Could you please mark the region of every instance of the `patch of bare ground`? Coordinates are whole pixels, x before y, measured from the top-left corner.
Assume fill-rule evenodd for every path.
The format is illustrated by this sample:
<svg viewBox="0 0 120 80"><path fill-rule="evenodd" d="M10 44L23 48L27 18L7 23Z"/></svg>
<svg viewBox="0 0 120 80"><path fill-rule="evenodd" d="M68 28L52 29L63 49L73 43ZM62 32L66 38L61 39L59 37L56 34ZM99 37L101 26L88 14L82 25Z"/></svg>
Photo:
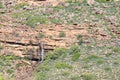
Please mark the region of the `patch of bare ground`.
<svg viewBox="0 0 120 80"><path fill-rule="evenodd" d="M34 80L33 74L33 70L34 72L36 65L39 63L35 62L33 62L29 61L31 62L27 61L29 62L25 61L21 61L21 64L23 62L27 64L27 65L22 66L18 68L14 74L15 74L14 77L15 75L15 80Z"/></svg>

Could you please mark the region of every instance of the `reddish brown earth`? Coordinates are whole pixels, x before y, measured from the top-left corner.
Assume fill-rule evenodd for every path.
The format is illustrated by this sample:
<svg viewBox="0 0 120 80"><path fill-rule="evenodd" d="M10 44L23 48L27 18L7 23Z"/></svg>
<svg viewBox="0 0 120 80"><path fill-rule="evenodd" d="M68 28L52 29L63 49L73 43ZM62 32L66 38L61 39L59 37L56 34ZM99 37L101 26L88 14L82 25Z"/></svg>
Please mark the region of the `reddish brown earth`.
<svg viewBox="0 0 120 80"><path fill-rule="evenodd" d="M77 42L76 37L79 33L80 34L86 37L89 36L90 36L86 30L87 29L84 29L88 27L77 26L73 25L72 26L60 25L41 25L39 26L35 29L29 27L23 26L18 27L20 26L18 26L13 28L11 27L1 27L0 30L0 41L1 41L3 46L8 49L9 48L9 51L12 51L12 49L10 49L10 47L13 48L14 46L14 51L17 55L19 53L23 54L25 50L25 48L32 47L30 46L34 47L37 47L37 43L40 41L43 41L46 45L45 47L49 49L49 48L53 48L54 49L56 47L69 47L71 45L76 43ZM63 32L67 35L64 37L59 37L59 35L62 31ZM41 33L42 32L45 36L45 38L39 38L39 33ZM53 38L50 38L51 37Z"/></svg>
<svg viewBox="0 0 120 80"><path fill-rule="evenodd" d="M87 29L89 28L87 24L83 23L85 24L77 25L62 25L58 24L54 25L40 25L36 28L33 28L21 25L22 26L10 27L5 26L0 28L0 40L1 44L5 47L4 48L1 52L4 54L3 52L9 51L9 52L13 53L18 56L24 57L25 54L27 54L28 50L33 48L36 49L38 48L38 45L37 45L40 41L44 42L45 46L45 50L47 51L52 50L55 48L64 48L69 47L74 44L76 44L78 40L77 39L77 35L79 35L79 34L83 36L82 39L83 37L84 42L88 43L87 42L87 38L91 37L95 37L99 40L105 39L109 39L111 37L108 34L100 29L100 30L91 34L92 33L89 33ZM59 37L59 35L62 31L63 32L65 33L65 37ZM39 37L40 33L44 34L45 36L46 37L42 38ZM0 24L4 24L6 23L2 23Z"/></svg>

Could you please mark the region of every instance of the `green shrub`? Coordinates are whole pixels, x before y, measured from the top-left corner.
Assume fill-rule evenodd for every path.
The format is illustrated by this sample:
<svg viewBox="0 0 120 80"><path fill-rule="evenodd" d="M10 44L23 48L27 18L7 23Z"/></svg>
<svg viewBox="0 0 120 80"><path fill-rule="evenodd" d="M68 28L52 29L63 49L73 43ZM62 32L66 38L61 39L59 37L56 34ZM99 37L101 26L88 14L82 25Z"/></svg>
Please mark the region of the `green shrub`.
<svg viewBox="0 0 120 80"><path fill-rule="evenodd" d="M97 80L96 76L89 73L86 73L82 75L83 80Z"/></svg>
<svg viewBox="0 0 120 80"><path fill-rule="evenodd" d="M92 62L92 60L96 60L96 62L99 58L100 59L102 58L100 57L99 56L95 54L90 54L92 55L87 56L89 57L83 58L83 61L88 62L91 60Z"/></svg>
<svg viewBox="0 0 120 80"><path fill-rule="evenodd" d="M78 37L77 38L78 40L82 38L82 35L80 34L76 36Z"/></svg>
<svg viewBox="0 0 120 80"><path fill-rule="evenodd" d="M113 65L114 63L115 67L117 65L118 66L119 65L119 61L114 61Z"/></svg>
<svg viewBox="0 0 120 80"><path fill-rule="evenodd" d="M27 22L25 23L28 25L32 27L36 27L37 23L41 24L45 24L46 22L46 18L43 17L30 15L28 18Z"/></svg>
<svg viewBox="0 0 120 80"><path fill-rule="evenodd" d="M0 74L0 80L4 80L4 78L2 74Z"/></svg>
<svg viewBox="0 0 120 80"><path fill-rule="evenodd" d="M7 73L12 74L14 71L15 70L9 69L8 68Z"/></svg>
<svg viewBox="0 0 120 80"><path fill-rule="evenodd" d="M10 61L8 60L13 60L22 59L20 57L12 55L11 53L10 55L0 56L0 59L8 61L6 60Z"/></svg>
<svg viewBox="0 0 120 80"><path fill-rule="evenodd" d="M4 8L2 3L0 3L0 9L3 8Z"/></svg>
<svg viewBox="0 0 120 80"><path fill-rule="evenodd" d="M119 52L120 50L120 48L116 47L114 47L113 50L115 52Z"/></svg>
<svg viewBox="0 0 120 80"><path fill-rule="evenodd" d="M105 66L104 70L107 71L111 71L111 68L109 66Z"/></svg>
<svg viewBox="0 0 120 80"><path fill-rule="evenodd" d="M69 49L68 53L69 51L69 54L73 54L80 53L81 50L79 46L74 45Z"/></svg>
<svg viewBox="0 0 120 80"><path fill-rule="evenodd" d="M50 69L49 65L44 64L40 64L42 65L38 66L41 71L49 71Z"/></svg>
<svg viewBox="0 0 120 80"><path fill-rule="evenodd" d="M72 60L74 61L78 60L81 54L80 53L76 53L72 55Z"/></svg>
<svg viewBox="0 0 120 80"><path fill-rule="evenodd" d="M59 62L61 63L57 63L56 66L57 69L66 69L64 68L72 69L73 68L72 65L70 65L64 62Z"/></svg>
<svg viewBox="0 0 120 80"><path fill-rule="evenodd" d="M107 2L107 0L94 0L98 2L103 2L101 3L106 2ZM111 0L109 0L109 1L110 1Z"/></svg>
<svg viewBox="0 0 120 80"><path fill-rule="evenodd" d="M52 53L48 53L45 58L46 59L56 60L57 59L61 57L63 58L66 57L67 53L67 50L63 48L56 48Z"/></svg>
<svg viewBox="0 0 120 80"><path fill-rule="evenodd" d="M80 76L76 75L74 76L73 77L72 75L71 80L80 80Z"/></svg>
<svg viewBox="0 0 120 80"><path fill-rule="evenodd" d="M27 3L19 3L16 7L16 9L20 9L24 7L25 6L29 6L29 4Z"/></svg>
<svg viewBox="0 0 120 80"><path fill-rule="evenodd" d="M19 63L15 65L17 69L18 68L21 66L23 66L23 64Z"/></svg>
<svg viewBox="0 0 120 80"><path fill-rule="evenodd" d="M62 76L68 76L70 73L67 71L63 71L62 74Z"/></svg>
<svg viewBox="0 0 120 80"><path fill-rule="evenodd" d="M53 39L53 36L51 35L47 36L50 38L48 39Z"/></svg>
<svg viewBox="0 0 120 80"><path fill-rule="evenodd" d="M65 2L72 3L74 2L72 0L68 0Z"/></svg>
<svg viewBox="0 0 120 80"><path fill-rule="evenodd" d="M111 56L113 53L111 52L112 53L107 53L106 56L107 57Z"/></svg>
<svg viewBox="0 0 120 80"><path fill-rule="evenodd" d="M91 54L91 55L86 58L89 59L99 59L100 57L99 56L95 54Z"/></svg>
<svg viewBox="0 0 120 80"><path fill-rule="evenodd" d="M61 48L56 48L58 49L55 49L53 58L54 56L54 58L58 58L62 56L65 57L67 53L66 50L67 49Z"/></svg>
<svg viewBox="0 0 120 80"><path fill-rule="evenodd" d="M65 31L64 33L63 31L59 33L59 37L65 37L66 36Z"/></svg>
<svg viewBox="0 0 120 80"><path fill-rule="evenodd" d="M82 68L89 68L91 66L88 64L84 64L83 63Z"/></svg>
<svg viewBox="0 0 120 80"><path fill-rule="evenodd" d="M0 49L3 49L3 47L0 42Z"/></svg>
<svg viewBox="0 0 120 80"><path fill-rule="evenodd" d="M64 7L60 6L55 6L53 7L54 11L58 11L62 9L64 9Z"/></svg>
<svg viewBox="0 0 120 80"><path fill-rule="evenodd" d="M81 45L83 42L82 35L79 34L77 37L78 43L78 45Z"/></svg>
<svg viewBox="0 0 120 80"><path fill-rule="evenodd" d="M51 19L50 21L55 24L61 23L60 22L60 20L58 19Z"/></svg>
<svg viewBox="0 0 120 80"><path fill-rule="evenodd" d="M34 80L48 80L46 78L46 74L43 72L38 72L36 76L36 79Z"/></svg>
<svg viewBox="0 0 120 80"><path fill-rule="evenodd" d="M44 38L45 36L45 34L43 33L39 33L39 38Z"/></svg>
<svg viewBox="0 0 120 80"><path fill-rule="evenodd" d="M0 65L3 66L4 66L3 60L0 60Z"/></svg>
<svg viewBox="0 0 120 80"><path fill-rule="evenodd" d="M81 45L83 43L83 39L79 39L78 41L78 45Z"/></svg>
<svg viewBox="0 0 120 80"><path fill-rule="evenodd" d="M104 60L102 59L98 59L97 62L99 64L103 64L104 62Z"/></svg>

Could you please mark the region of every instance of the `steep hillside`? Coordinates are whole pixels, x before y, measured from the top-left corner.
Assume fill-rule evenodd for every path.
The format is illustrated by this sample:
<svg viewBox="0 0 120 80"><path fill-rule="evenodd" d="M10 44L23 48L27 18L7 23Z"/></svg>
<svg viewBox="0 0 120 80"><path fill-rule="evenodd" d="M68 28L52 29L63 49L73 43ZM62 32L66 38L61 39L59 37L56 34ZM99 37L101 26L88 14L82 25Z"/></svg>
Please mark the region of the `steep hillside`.
<svg viewBox="0 0 120 80"><path fill-rule="evenodd" d="M119 75L120 75L119 69L120 69L120 20L120 2L105 2L99 3L97 2L90 7L86 2L71 2L70 0L65 2L61 0L59 1L54 0L54 1L50 0L44 1L16 0L7 0L5 1L0 1L0 80L118 80L120 79ZM37 55L39 47L38 45L40 42L44 42L45 56L43 64L38 61L39 56ZM30 59L32 53L35 59Z"/></svg>

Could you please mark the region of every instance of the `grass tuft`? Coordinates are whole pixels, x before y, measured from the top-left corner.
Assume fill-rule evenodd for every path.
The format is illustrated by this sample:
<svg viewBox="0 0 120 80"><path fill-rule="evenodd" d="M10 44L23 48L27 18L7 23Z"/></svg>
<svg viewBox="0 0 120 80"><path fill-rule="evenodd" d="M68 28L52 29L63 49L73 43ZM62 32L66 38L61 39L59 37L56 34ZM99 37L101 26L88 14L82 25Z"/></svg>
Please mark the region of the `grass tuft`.
<svg viewBox="0 0 120 80"><path fill-rule="evenodd" d="M97 80L96 76L92 74L88 73L84 73L82 76L83 80Z"/></svg>
<svg viewBox="0 0 120 80"><path fill-rule="evenodd" d="M25 6L29 6L29 4L27 3L19 3L16 7L17 10L23 8Z"/></svg>
<svg viewBox="0 0 120 80"><path fill-rule="evenodd" d="M2 3L0 1L0 9L4 8Z"/></svg>
<svg viewBox="0 0 120 80"><path fill-rule="evenodd" d="M80 76L79 75L75 75L71 77L71 80L80 80Z"/></svg>
<svg viewBox="0 0 120 80"><path fill-rule="evenodd" d="M63 31L59 33L59 37L66 37L65 31L64 33Z"/></svg>
<svg viewBox="0 0 120 80"><path fill-rule="evenodd" d="M0 74L0 80L5 80L2 74Z"/></svg>
<svg viewBox="0 0 120 80"><path fill-rule="evenodd" d="M57 69L66 69L64 68L72 69L73 68L72 65L70 65L64 62L59 62L61 63L57 63L56 66Z"/></svg>
<svg viewBox="0 0 120 80"><path fill-rule="evenodd" d="M81 54L80 53L76 53L72 55L72 60L74 61L78 60Z"/></svg>
<svg viewBox="0 0 120 80"><path fill-rule="evenodd" d="M99 58L99 56L95 54L90 54L92 55L87 56L89 57L83 58L83 61L88 62L92 60L102 59L101 58L100 56Z"/></svg>
<svg viewBox="0 0 120 80"><path fill-rule="evenodd" d="M44 38L45 36L45 34L43 33L39 33L39 38Z"/></svg>

